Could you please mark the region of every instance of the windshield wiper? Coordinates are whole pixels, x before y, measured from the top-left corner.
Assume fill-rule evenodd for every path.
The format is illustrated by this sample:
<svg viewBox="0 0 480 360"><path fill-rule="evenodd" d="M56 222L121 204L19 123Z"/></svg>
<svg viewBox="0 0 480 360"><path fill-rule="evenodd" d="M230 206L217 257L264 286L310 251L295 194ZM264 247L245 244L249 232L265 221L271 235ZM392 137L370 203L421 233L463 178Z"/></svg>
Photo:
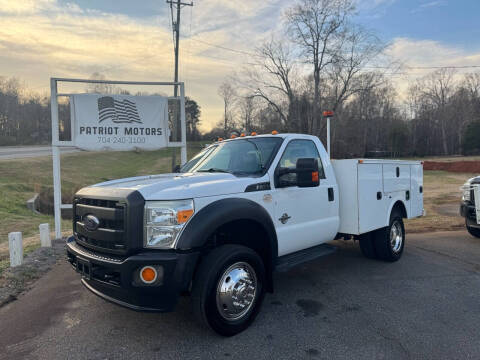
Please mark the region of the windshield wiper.
<svg viewBox="0 0 480 360"><path fill-rule="evenodd" d="M208 168L210 169L205 169L197 170L197 172L216 172L225 173L229 173L231 172L223 169L215 168Z"/></svg>

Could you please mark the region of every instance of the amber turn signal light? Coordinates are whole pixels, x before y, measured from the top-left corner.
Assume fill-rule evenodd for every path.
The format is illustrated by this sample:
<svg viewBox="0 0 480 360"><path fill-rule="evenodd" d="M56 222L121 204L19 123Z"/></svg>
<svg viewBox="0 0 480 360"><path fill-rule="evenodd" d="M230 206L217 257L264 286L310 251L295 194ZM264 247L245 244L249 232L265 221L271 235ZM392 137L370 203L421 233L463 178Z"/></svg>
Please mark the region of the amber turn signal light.
<svg viewBox="0 0 480 360"><path fill-rule="evenodd" d="M154 267L148 266L146 266L142 268L140 272L140 278L144 283L149 284L150 284L156 281L157 277L157 272Z"/></svg>
<svg viewBox="0 0 480 360"><path fill-rule="evenodd" d="M187 209L189 210L181 210L177 212L177 222L178 224L182 224L188 221L188 219L192 216L194 212L192 209Z"/></svg>
<svg viewBox="0 0 480 360"><path fill-rule="evenodd" d="M319 173L317 170L316 172L312 172L312 182L318 182L319 180Z"/></svg>

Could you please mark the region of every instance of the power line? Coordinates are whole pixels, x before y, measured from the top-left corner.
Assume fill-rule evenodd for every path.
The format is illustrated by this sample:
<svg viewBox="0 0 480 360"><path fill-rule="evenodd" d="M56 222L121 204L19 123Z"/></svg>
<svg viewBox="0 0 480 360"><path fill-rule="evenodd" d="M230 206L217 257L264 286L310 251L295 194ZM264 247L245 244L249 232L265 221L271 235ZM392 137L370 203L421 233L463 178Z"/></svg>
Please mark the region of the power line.
<svg viewBox="0 0 480 360"><path fill-rule="evenodd" d="M194 38L193 37L188 40L191 40L195 42L199 42L210 46L225 50L229 51L246 55L251 56L258 56L258 54L241 50L231 48L220 45L214 44L200 39Z"/></svg>
<svg viewBox="0 0 480 360"><path fill-rule="evenodd" d="M449 65L443 66L408 66L408 65L404 67L411 70L423 70L446 69L461 69L476 68L480 68L480 65L455 65L447 66ZM242 50L235 49L228 47L211 43L197 38L190 38L189 40L201 43L217 48L224 50L242 54L250 56L258 56L258 54ZM390 69L390 67L384 66L367 66L366 69Z"/></svg>

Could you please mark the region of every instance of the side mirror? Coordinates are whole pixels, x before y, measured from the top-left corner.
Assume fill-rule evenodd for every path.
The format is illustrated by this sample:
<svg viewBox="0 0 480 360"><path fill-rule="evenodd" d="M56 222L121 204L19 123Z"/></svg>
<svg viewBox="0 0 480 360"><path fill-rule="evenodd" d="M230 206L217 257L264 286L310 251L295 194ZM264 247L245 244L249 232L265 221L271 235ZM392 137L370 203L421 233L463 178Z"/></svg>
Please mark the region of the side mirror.
<svg viewBox="0 0 480 360"><path fill-rule="evenodd" d="M176 165L173 169L173 171L171 172L176 173L180 173L180 169L181 169L180 165Z"/></svg>
<svg viewBox="0 0 480 360"><path fill-rule="evenodd" d="M313 158L298 158L296 164L297 184L298 187L314 187L319 186L319 173L318 160Z"/></svg>

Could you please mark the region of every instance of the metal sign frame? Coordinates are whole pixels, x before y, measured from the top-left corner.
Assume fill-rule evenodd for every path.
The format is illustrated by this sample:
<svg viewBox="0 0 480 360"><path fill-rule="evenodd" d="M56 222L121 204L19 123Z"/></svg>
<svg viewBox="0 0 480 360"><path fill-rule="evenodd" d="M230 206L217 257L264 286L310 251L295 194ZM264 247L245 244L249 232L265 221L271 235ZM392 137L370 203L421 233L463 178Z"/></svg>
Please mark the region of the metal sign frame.
<svg viewBox="0 0 480 360"><path fill-rule="evenodd" d="M61 209L68 209L72 208L72 204L62 204L61 195L61 178L60 149L67 146L70 147L75 146L75 118L71 114L71 141L60 141L59 135L58 97L70 97L76 93L58 93L57 82L80 83L92 83L111 84L134 85L159 86L172 86L180 88L180 97L168 97L168 99L180 99L180 105L181 141L169 142L169 134L167 134L167 143L166 147L181 147L181 165L187 162L186 136L185 105L185 91L183 82L148 82L126 81L95 80L83 79L57 78L50 78L51 100L52 141L53 182L54 188L54 208L55 230L55 238L61 238Z"/></svg>

